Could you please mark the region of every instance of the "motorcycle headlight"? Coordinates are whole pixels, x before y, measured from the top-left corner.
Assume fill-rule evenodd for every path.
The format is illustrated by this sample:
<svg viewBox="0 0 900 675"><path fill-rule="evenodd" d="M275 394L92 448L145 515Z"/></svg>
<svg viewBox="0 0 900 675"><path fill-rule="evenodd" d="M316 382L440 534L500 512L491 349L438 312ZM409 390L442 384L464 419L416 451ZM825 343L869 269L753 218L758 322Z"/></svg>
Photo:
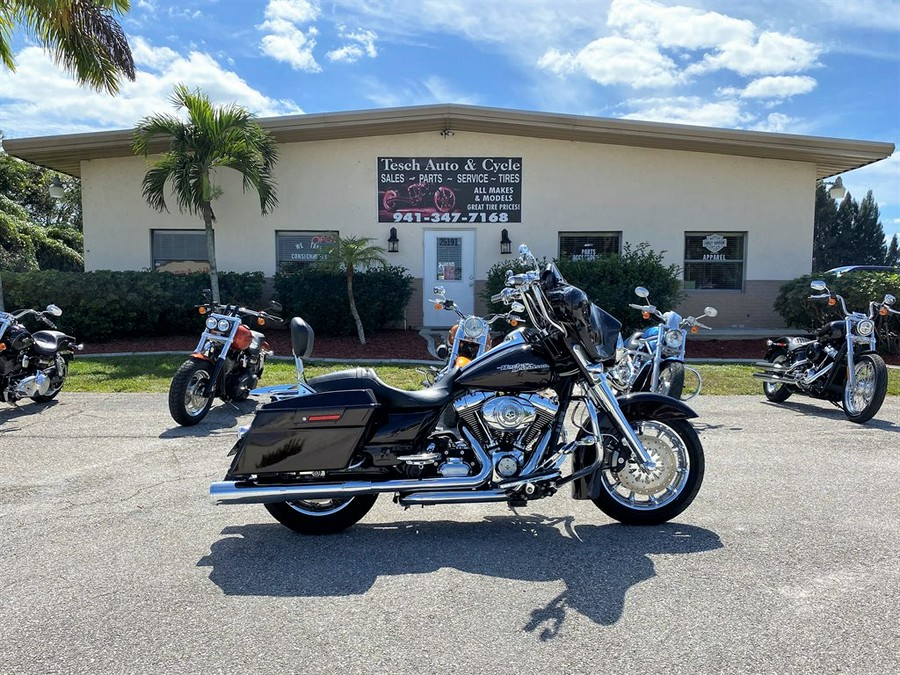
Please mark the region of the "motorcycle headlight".
<svg viewBox="0 0 900 675"><path fill-rule="evenodd" d="M874 332L875 326L874 321L866 319L859 322L856 327L856 332L861 336L865 337L869 337Z"/></svg>
<svg viewBox="0 0 900 675"><path fill-rule="evenodd" d="M679 330L669 330L665 332L664 340L666 346L671 349L680 349L683 343L683 333Z"/></svg>
<svg viewBox="0 0 900 675"><path fill-rule="evenodd" d="M231 322L225 319L219 319L217 325L217 329L221 332L229 332L231 328Z"/></svg>
<svg viewBox="0 0 900 675"><path fill-rule="evenodd" d="M216 329L217 325L217 320L213 317L208 317L205 322L206 327L208 330L212 330Z"/></svg>
<svg viewBox="0 0 900 675"><path fill-rule="evenodd" d="M481 337L485 332L487 328L487 325L485 321L479 317L471 316L466 318L463 324L464 335L469 339L476 339Z"/></svg>

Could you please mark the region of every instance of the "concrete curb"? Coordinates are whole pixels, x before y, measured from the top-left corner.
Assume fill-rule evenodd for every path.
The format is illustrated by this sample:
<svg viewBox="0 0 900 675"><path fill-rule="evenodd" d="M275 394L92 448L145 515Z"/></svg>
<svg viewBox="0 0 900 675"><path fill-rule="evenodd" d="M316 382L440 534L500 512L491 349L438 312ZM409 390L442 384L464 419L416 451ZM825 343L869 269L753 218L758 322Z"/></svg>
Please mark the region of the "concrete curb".
<svg viewBox="0 0 900 675"><path fill-rule="evenodd" d="M443 365L443 362L435 360L393 359L388 358L378 359L311 358L305 361L306 365L321 363L344 363L361 365L366 364L392 364L415 365ZM145 356L188 356L188 352L178 351L155 351L153 352L124 352L85 354L78 355L75 359ZM293 362L295 358L286 356L271 356L269 361L284 361Z"/></svg>

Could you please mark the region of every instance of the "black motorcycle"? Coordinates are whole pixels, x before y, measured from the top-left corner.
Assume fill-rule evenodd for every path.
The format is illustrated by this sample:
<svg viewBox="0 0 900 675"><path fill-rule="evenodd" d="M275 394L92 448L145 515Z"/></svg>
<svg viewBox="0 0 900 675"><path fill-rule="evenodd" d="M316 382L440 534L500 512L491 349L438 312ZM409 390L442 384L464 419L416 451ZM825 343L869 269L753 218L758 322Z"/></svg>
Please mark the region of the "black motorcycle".
<svg viewBox="0 0 900 675"><path fill-rule="evenodd" d="M882 358L876 354L875 315L900 314L891 308L895 301L894 295L887 294L881 302L870 302L868 314L848 311L843 297L828 290L824 281L817 280L811 283L811 288L820 294L810 296L811 299L826 299L832 307L839 301L844 315L843 319L825 323L813 336L785 336L767 341L768 350L764 361L755 365L763 370L753 376L764 381L764 394L769 401L780 403L796 393L841 404L848 420L858 423L867 422L878 412L886 395L888 380L887 368Z"/></svg>
<svg viewBox="0 0 900 675"><path fill-rule="evenodd" d="M206 303L197 306L199 313L205 317L205 329L194 352L178 369L170 385L168 401L170 414L179 425L190 426L199 423L207 414L215 397L228 401L238 402L246 399L264 372L265 359L272 353L262 334L243 325L243 317L253 317L257 325L264 326L267 320L281 322L280 318L262 311L257 311L234 305L213 304L205 293ZM269 308L280 313L282 306L273 300Z"/></svg>
<svg viewBox="0 0 900 675"><path fill-rule="evenodd" d="M56 397L64 385L68 370L68 364L74 356L74 351L84 348L73 337L56 330L57 326L48 318L62 316L61 308L51 304L43 311L28 309L13 313L0 312L0 400L12 404L25 397L38 402L48 401ZM20 322L27 316L33 316L52 329L31 332Z"/></svg>
<svg viewBox="0 0 900 675"><path fill-rule="evenodd" d="M574 499L589 499L606 514L626 524L651 525L668 521L686 509L699 490L705 469L702 445L689 420L697 415L681 401L652 393L633 393L617 399L604 370L613 363L621 323L589 301L584 291L568 284L552 262L543 271L524 245L519 254L535 271L507 277L507 287L493 301L523 304L531 326L518 329L463 368L453 368L431 387L420 391L397 390L381 381L372 369L357 368L310 378L311 392L260 406L250 426L240 430L225 480L211 484L210 493L217 503L262 503L279 522L300 533L319 534L339 532L360 520L372 507L380 493L393 493L400 506L492 502L523 506L571 484ZM566 427L569 419L575 422L574 439ZM571 467L564 475L562 467L569 458Z"/></svg>

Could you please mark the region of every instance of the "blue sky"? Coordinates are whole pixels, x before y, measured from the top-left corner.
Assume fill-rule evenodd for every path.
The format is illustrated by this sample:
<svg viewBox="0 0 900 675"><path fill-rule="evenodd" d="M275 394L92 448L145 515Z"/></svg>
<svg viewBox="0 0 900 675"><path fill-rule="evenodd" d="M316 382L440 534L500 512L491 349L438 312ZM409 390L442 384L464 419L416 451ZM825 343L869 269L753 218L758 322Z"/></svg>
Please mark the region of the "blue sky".
<svg viewBox="0 0 900 675"><path fill-rule="evenodd" d="M176 82L203 89L217 102L237 101L262 116L447 103L636 119L900 143L900 0L329 0L132 0L131 10L123 19L139 72L137 82L125 84L116 99L79 88L22 34L14 37L17 72L0 71L0 129L10 138L132 127L144 114L172 110L167 100ZM843 175L843 181L858 202L872 188L887 236L900 232L900 153L887 160Z"/></svg>

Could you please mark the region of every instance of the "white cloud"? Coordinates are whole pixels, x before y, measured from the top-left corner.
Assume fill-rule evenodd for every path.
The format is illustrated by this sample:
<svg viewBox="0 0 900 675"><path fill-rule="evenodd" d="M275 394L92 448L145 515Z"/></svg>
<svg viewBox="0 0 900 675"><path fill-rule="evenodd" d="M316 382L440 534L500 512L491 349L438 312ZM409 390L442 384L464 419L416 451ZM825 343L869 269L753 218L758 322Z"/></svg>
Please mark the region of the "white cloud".
<svg viewBox="0 0 900 675"><path fill-rule="evenodd" d="M779 133L787 133L794 121L790 116L780 113L771 113L762 121L751 127L752 130Z"/></svg>
<svg viewBox="0 0 900 675"><path fill-rule="evenodd" d="M127 128L133 127L143 116L158 112L174 112L169 100L175 84L182 82L192 88L198 87L216 103L236 102L262 117L303 113L293 101L271 99L252 87L235 73L224 68L208 54L194 51L182 55L166 47L155 47L140 37L131 40L137 68L137 76L135 82L123 81L119 95L114 97L79 87L68 74L54 64L51 57L38 47L28 47L17 54L17 71L5 74L0 100L4 115L4 131L8 137L19 137Z"/></svg>
<svg viewBox="0 0 900 675"><path fill-rule="evenodd" d="M663 98L635 99L627 101L624 105L633 111L621 116L622 118L670 123L717 127L739 127L752 121L752 116L742 112L739 102L735 101L710 102L698 97L671 97Z"/></svg>
<svg viewBox="0 0 900 675"><path fill-rule="evenodd" d="M433 75L425 78L420 82L404 87L398 86L396 82L387 83L377 78L365 78L364 83L367 90L364 97L378 107L398 107L422 105L441 103L454 103L466 105L477 105L481 103L477 96L461 92L444 79Z"/></svg>
<svg viewBox="0 0 900 675"><path fill-rule="evenodd" d="M343 26L339 26L339 36L343 39L351 42L339 48L328 52L326 56L332 61L352 63L358 60L364 55L374 59L378 54L375 44L378 36L374 31L367 30L349 31Z"/></svg>
<svg viewBox="0 0 900 675"><path fill-rule="evenodd" d="M301 27L316 20L320 11L318 6L306 0L269 0L264 13L266 20L257 28L266 34L261 38L260 47L262 52L274 59L289 64L293 69L319 73L321 69L313 54L316 44L317 28L313 25L306 28Z"/></svg>
<svg viewBox="0 0 900 675"><path fill-rule="evenodd" d="M614 36L593 41L576 53L563 53L556 50L549 50L538 61L537 66L560 75L575 72L582 73L594 81L603 85L626 84L636 88L649 87L666 87L676 84L679 80L676 63L649 44L634 41L627 38Z"/></svg>
<svg viewBox="0 0 900 675"><path fill-rule="evenodd" d="M815 89L817 83L814 78L807 76L770 76L751 81L739 95L743 98L781 99L796 95L809 93Z"/></svg>
<svg viewBox="0 0 900 675"><path fill-rule="evenodd" d="M683 6L667 6L647 0L614 0L608 12L607 25L636 40L646 41L665 47L674 47L694 50L711 47L737 40L749 40L756 30L751 21L735 19L715 12L707 12Z"/></svg>
<svg viewBox="0 0 900 675"><path fill-rule="evenodd" d="M706 54L702 60L688 67L687 71L691 74L705 73L723 69L730 70L744 76L798 72L814 67L821 52L821 47L800 38L773 32L764 32L755 40L735 40L719 45L715 54Z"/></svg>

